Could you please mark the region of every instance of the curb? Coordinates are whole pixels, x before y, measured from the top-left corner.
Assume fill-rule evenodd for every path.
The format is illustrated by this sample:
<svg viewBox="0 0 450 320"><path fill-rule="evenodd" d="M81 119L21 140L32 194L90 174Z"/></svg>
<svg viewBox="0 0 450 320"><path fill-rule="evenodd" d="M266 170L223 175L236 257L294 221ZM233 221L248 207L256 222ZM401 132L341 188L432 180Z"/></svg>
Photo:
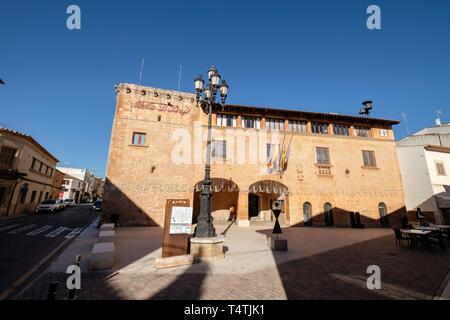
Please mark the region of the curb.
<svg viewBox="0 0 450 320"><path fill-rule="evenodd" d="M30 216L33 214L31 213L27 213L25 214L16 215L14 216L0 217L0 221L7 220L8 220L24 217Z"/></svg>

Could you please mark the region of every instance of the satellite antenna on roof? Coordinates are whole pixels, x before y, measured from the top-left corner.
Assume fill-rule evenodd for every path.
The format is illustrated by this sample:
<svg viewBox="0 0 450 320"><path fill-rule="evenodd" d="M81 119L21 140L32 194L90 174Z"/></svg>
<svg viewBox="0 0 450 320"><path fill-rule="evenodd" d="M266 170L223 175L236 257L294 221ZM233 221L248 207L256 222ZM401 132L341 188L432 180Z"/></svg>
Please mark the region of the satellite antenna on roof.
<svg viewBox="0 0 450 320"><path fill-rule="evenodd" d="M441 123L440 116L442 115L442 111L443 110L439 109L435 111L435 113L437 117L435 120L436 126L440 126L442 125Z"/></svg>
<svg viewBox="0 0 450 320"><path fill-rule="evenodd" d="M182 70L182 66L181 64L179 68L179 72L178 87L178 91L180 91L181 87L181 80Z"/></svg>
<svg viewBox="0 0 450 320"><path fill-rule="evenodd" d="M142 58L142 62L140 71L138 84L139 84L140 86L142 77L144 65L144 58Z"/></svg>
<svg viewBox="0 0 450 320"><path fill-rule="evenodd" d="M364 106L364 107L360 109L359 114L363 115L368 116L370 115L370 111L371 111L373 107L372 106L372 101L368 100L367 101L363 101L362 103Z"/></svg>
<svg viewBox="0 0 450 320"><path fill-rule="evenodd" d="M401 113L402 118L403 117L405 124L406 131L408 136L410 135L409 127L408 126L407 117L406 113Z"/></svg>

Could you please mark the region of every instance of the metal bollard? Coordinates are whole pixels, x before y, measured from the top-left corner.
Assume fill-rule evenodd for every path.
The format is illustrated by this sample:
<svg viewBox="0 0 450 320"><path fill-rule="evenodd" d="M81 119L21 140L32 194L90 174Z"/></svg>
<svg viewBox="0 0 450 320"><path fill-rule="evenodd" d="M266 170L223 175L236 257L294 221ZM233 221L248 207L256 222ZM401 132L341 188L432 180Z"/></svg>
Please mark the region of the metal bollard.
<svg viewBox="0 0 450 320"><path fill-rule="evenodd" d="M55 281L50 284L47 297L47 300L56 300L57 293L58 281Z"/></svg>
<svg viewBox="0 0 450 320"><path fill-rule="evenodd" d="M72 289L70 289L68 293L67 300L75 300L77 298L76 295L76 289L74 288ZM76 264L79 268L80 264L81 256L79 255L78 254L75 258L75 266Z"/></svg>

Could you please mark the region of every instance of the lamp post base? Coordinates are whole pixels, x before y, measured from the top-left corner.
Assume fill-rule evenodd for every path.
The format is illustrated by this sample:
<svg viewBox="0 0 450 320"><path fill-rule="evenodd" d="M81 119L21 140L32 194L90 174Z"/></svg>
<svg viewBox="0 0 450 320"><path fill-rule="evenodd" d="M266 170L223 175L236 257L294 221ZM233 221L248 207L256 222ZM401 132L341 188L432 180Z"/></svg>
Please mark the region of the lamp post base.
<svg viewBox="0 0 450 320"><path fill-rule="evenodd" d="M196 261L205 262L211 262L220 260L224 259L224 254L223 245L224 237L199 238L195 237L190 239L190 252L194 257Z"/></svg>

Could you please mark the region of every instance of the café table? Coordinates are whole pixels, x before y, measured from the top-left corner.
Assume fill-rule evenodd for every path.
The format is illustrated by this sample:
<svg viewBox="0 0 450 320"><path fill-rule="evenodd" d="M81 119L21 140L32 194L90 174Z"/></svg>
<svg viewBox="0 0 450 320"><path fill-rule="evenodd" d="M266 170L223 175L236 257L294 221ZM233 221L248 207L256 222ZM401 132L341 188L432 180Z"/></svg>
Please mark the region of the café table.
<svg viewBox="0 0 450 320"><path fill-rule="evenodd" d="M419 226L421 227L417 227L415 228L419 230L430 231L440 231L441 229L441 228L434 226Z"/></svg>
<svg viewBox="0 0 450 320"><path fill-rule="evenodd" d="M411 229L401 229L400 231L405 234L407 234L410 238L411 239L410 248L415 248L420 240L423 240L422 243L426 243L426 238L432 231L427 230Z"/></svg>

